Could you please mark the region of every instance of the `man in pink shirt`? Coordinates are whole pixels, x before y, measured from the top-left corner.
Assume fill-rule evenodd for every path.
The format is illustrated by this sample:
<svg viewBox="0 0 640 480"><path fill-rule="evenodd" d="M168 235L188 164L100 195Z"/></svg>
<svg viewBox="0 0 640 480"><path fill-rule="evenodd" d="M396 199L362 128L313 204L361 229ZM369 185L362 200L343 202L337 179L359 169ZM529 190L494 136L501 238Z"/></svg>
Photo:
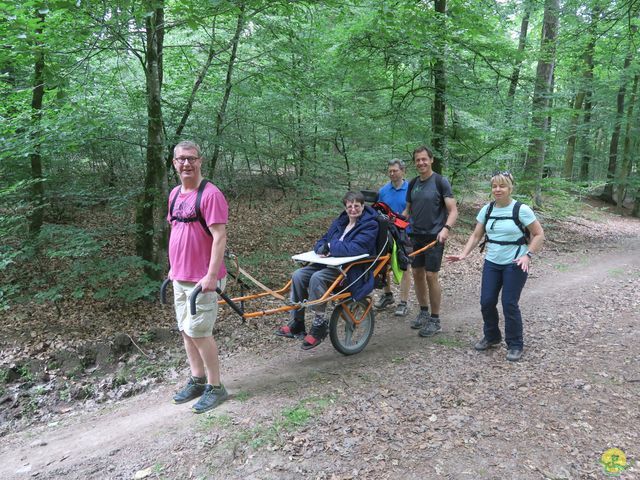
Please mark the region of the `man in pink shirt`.
<svg viewBox="0 0 640 480"><path fill-rule="evenodd" d="M175 310L179 329L182 334L191 372L191 376L186 386L173 397L173 403L178 404L199 398L192 408L195 413L201 413L214 408L228 398L228 393L220 381L218 346L212 334L217 315L217 287L224 289L226 278L224 255L226 244L226 224L228 220L228 206L223 194L217 187L203 179L201 174L202 158L200 147L192 141L182 141L174 149L173 164L182 184L173 189L169 196L169 213L167 219L171 225L169 245L170 278L173 282ZM193 317L189 311L189 296L198 285L202 287L202 293L197 296L197 313Z"/></svg>

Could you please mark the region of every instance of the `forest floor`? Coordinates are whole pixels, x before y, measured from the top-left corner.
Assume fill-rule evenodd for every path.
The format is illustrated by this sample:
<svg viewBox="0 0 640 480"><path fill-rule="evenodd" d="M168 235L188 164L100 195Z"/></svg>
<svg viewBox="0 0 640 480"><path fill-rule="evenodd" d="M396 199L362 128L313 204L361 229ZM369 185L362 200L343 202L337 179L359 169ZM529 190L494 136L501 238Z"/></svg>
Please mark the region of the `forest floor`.
<svg viewBox="0 0 640 480"><path fill-rule="evenodd" d="M14 375L0 393L0 479L204 478L245 479L606 479L599 459L608 448L618 447L628 455L623 480L640 478L640 328L640 220L609 213L602 205L592 204L582 216L544 222L548 240L543 254L536 257L521 302L525 326L525 354L519 363L506 362L504 346L481 354L471 347L482 331L478 302L481 255L443 268L443 332L430 339L419 338L407 325L416 313L415 302L406 318L393 317L393 309L377 313L374 338L362 353L345 358L334 350L329 340L311 352L301 351L298 342L272 336L272 331L283 319L270 317L243 323L225 309L215 332L220 342L223 378L232 398L212 412L195 416L188 405L171 405L170 397L188 375L177 334L169 332L172 320L171 308L139 305L122 311L105 306L76 315L64 307L56 328L49 325L49 341L43 344L34 313L16 313L13 319L22 322L23 334L5 328L1 338L3 361ZM89 331L99 339L105 319L119 324L120 336L112 337L106 351L95 344L93 362L76 365L74 376L62 368L74 355L58 356L58 363L42 373L19 357L21 352L54 359L57 350ZM475 206L470 206L448 247L449 253L459 251L471 227ZM292 253L306 249L319 229L282 244ZM108 367L116 342L121 342L125 351ZM87 348L86 342L74 350L80 359ZM232 237L245 239L239 227Z"/></svg>

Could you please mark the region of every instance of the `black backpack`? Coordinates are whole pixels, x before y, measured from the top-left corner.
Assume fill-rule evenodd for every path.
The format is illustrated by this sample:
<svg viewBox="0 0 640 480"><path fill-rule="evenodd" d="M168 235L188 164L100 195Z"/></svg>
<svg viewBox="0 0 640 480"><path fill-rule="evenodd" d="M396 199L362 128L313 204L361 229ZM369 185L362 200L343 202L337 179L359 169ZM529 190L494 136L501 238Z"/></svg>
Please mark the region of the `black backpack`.
<svg viewBox="0 0 640 480"><path fill-rule="evenodd" d="M485 237L483 241L480 245L480 251L483 252L486 242L502 245L516 245L521 246L529 243L530 239L530 232L522 223L519 218L520 209L523 203L516 201L513 207L511 216L503 216L499 217L495 216L491 216L491 214L495 205L495 201L491 201L485 213L484 225L485 229ZM498 221L503 220L509 220L513 221L522 233L522 235L517 241L502 241L492 240L487 233L487 224L490 220ZM519 247L514 258L517 258L520 250Z"/></svg>
<svg viewBox="0 0 640 480"><path fill-rule="evenodd" d="M169 213L171 221L177 221L187 223L198 221L202 226L207 235L212 236L204 218L202 216L200 206L203 192L207 184L211 182L203 178L199 186L196 198L195 209L196 216L194 217L185 218L177 217L173 215L175 204L180 193L180 190L177 191L170 204Z"/></svg>

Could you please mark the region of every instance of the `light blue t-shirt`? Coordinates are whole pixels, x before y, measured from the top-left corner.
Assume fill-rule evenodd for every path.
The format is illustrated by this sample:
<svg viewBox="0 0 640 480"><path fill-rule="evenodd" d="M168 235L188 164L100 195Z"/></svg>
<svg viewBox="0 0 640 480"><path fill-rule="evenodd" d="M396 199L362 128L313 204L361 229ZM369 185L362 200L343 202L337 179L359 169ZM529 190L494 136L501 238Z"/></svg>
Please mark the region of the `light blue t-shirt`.
<svg viewBox="0 0 640 480"><path fill-rule="evenodd" d="M511 220L515 203L515 199L507 207L499 207L495 204L490 217L507 217L509 220L501 220L489 219L485 228L487 233L492 240L501 241L517 241L522 237L522 233L514 221ZM514 259L526 254L528 251L528 245L501 245L494 243L487 242L485 259L495 264L504 265L512 263ZM523 226L528 226L536 220L535 214L528 205L522 204L520 208L519 219ZM489 204L486 204L479 212L476 218L477 222L484 225L486 214Z"/></svg>

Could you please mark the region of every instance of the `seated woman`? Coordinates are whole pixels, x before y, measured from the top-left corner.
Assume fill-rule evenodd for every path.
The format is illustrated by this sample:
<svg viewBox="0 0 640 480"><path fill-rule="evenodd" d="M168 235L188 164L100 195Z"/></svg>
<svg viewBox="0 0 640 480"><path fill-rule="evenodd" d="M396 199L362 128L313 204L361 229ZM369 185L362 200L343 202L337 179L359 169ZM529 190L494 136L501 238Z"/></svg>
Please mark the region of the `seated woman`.
<svg viewBox="0 0 640 480"><path fill-rule="evenodd" d="M314 250L319 256L344 257L366 254L376 255L376 242L378 231L377 213L373 208L364 205L364 197L361 193L347 192L342 200L345 210L332 224L323 237L316 243ZM292 276L291 301L296 303L306 299L312 301L320 298L339 275L339 270L320 264L310 264L295 271ZM290 322L276 331L276 335L292 338L304 337L302 347L306 350L317 347L327 335L328 323L325 317L326 301L308 307L314 312L314 317L309 335L306 335L304 316L305 309L292 310L292 317ZM344 283L355 301L366 297L373 289L374 283L372 272L365 272L370 265L355 265L348 270Z"/></svg>

